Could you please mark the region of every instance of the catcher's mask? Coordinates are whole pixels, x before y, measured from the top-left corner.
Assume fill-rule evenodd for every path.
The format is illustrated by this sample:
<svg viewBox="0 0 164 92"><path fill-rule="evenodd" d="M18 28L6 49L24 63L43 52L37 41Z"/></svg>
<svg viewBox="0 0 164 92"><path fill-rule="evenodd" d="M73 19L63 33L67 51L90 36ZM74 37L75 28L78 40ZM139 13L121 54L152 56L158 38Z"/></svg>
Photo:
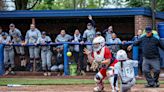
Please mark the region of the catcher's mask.
<svg viewBox="0 0 164 92"><path fill-rule="evenodd" d="M99 37L94 38L93 43L93 49L94 51L98 51L102 48L103 48L105 44L105 39L101 36L97 36Z"/></svg>

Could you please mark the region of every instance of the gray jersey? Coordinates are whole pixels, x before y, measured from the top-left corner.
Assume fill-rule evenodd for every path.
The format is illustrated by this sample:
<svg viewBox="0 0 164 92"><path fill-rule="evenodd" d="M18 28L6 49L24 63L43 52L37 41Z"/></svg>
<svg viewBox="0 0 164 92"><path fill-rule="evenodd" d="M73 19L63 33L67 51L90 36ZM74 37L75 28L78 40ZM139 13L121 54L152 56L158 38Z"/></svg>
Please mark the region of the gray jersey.
<svg viewBox="0 0 164 92"><path fill-rule="evenodd" d="M19 29L15 28L14 30L9 30L9 34L13 39L11 40L15 43L21 43L21 37L22 35Z"/></svg>
<svg viewBox="0 0 164 92"><path fill-rule="evenodd" d="M95 37L95 35L96 33L94 28L93 28L90 30L87 29L84 31L83 38L86 38L87 40L87 42L92 42Z"/></svg>
<svg viewBox="0 0 164 92"><path fill-rule="evenodd" d="M48 43L46 42L51 42L51 38L48 36L44 37L46 38L40 37L38 38L37 43L37 44ZM50 48L50 46L43 46L42 45L41 50L49 50Z"/></svg>
<svg viewBox="0 0 164 92"><path fill-rule="evenodd" d="M56 37L55 42L67 42L72 39L72 36L71 36L67 34L66 33L64 37L60 34Z"/></svg>
<svg viewBox="0 0 164 92"><path fill-rule="evenodd" d="M106 42L109 43L110 41L108 40L112 39L112 33L106 32L105 37Z"/></svg>
<svg viewBox="0 0 164 92"><path fill-rule="evenodd" d="M121 62L118 62L115 66L114 70L114 74L118 74L120 76L123 83L127 83L135 78L134 70L135 69L133 68L138 66L138 61L134 60L127 60L123 62L123 66L121 69Z"/></svg>
<svg viewBox="0 0 164 92"><path fill-rule="evenodd" d="M41 32L37 29L33 30L32 32L32 30L28 30L25 37L25 41L29 44L33 44L37 42L38 38L41 37Z"/></svg>
<svg viewBox="0 0 164 92"><path fill-rule="evenodd" d="M8 35L6 39L1 38L1 40L2 44L6 44L10 42L11 42L11 37L9 36ZM4 49L7 50L13 49L13 46L5 46Z"/></svg>

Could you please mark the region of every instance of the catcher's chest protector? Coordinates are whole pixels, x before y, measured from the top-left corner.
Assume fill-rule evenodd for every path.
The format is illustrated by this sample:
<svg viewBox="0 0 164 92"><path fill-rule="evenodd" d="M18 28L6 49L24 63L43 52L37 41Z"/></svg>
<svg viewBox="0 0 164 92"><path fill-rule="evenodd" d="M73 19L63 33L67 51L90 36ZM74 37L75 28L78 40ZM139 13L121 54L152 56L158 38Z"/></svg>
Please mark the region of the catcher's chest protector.
<svg viewBox="0 0 164 92"><path fill-rule="evenodd" d="M105 60L104 56L105 52L105 47L103 47L98 55L97 52L94 52L94 59L96 62L100 62Z"/></svg>

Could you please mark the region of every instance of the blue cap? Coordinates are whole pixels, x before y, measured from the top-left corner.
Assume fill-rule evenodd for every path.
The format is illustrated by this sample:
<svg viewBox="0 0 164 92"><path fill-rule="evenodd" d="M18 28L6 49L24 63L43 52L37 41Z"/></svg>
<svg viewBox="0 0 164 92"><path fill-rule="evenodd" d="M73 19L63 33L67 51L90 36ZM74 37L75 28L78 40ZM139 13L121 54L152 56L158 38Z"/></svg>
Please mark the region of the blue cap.
<svg viewBox="0 0 164 92"><path fill-rule="evenodd" d="M8 34L6 32L2 32L1 36L2 35L3 36L7 36Z"/></svg>
<svg viewBox="0 0 164 92"><path fill-rule="evenodd" d="M147 32L148 33L152 31L152 27L148 26L145 28L146 33Z"/></svg>

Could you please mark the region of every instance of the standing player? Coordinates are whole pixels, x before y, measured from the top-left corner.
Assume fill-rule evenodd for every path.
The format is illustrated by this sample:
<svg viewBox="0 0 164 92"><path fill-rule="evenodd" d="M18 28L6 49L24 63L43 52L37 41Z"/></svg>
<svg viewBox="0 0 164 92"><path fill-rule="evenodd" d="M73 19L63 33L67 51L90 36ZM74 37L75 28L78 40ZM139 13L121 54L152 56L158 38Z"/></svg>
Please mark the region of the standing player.
<svg viewBox="0 0 164 92"><path fill-rule="evenodd" d="M14 51L13 46L4 46L4 57L5 71L6 69L5 75L10 74L8 73L13 74L15 74L14 70L13 72L14 65L15 67L14 62ZM0 39L2 44L12 45L10 44L12 44L11 39L11 38L6 32L2 32L2 38Z"/></svg>
<svg viewBox="0 0 164 92"><path fill-rule="evenodd" d="M41 46L41 55L42 65L42 69L44 72L44 76L48 76L46 75L50 76L51 75L50 71L51 67L51 63L52 53L50 50L50 46ZM42 36L38 38L40 39L37 40L37 44L39 44L43 45L47 44L51 42L51 38L48 36L46 36L46 32L44 30L42 33Z"/></svg>
<svg viewBox="0 0 164 92"><path fill-rule="evenodd" d="M124 50L119 50L116 55L116 60L117 58L118 62L115 66L114 71L114 86L116 86L116 82L118 78L118 76L120 76L121 82L122 83L121 86L121 92L128 92L132 89L130 88L135 85L135 80L136 82L134 71L134 67L137 67L138 65L138 61L130 60L128 59L127 54Z"/></svg>
<svg viewBox="0 0 164 92"><path fill-rule="evenodd" d="M16 44L21 44L23 40L22 34L21 33L19 29L15 28L15 25L14 24L10 24L9 26L10 30L9 29L9 34L12 38L13 43ZM24 57L25 54L24 47L20 46L15 46L16 52L20 57L21 65L23 67L25 67L25 61L26 63L25 59L25 55Z"/></svg>
<svg viewBox="0 0 164 92"><path fill-rule="evenodd" d="M83 39L82 43L87 42L88 43L92 43L92 42L96 35L95 26L95 21L93 20L91 15L89 15L88 18L90 20L88 24L87 23L87 28L84 32L83 35ZM92 46L90 45L86 45L86 48L91 51L92 51ZM87 62L88 63L86 69L88 72L90 70L89 63Z"/></svg>
<svg viewBox="0 0 164 92"><path fill-rule="evenodd" d="M37 41L40 36L41 38L41 33L37 28L36 29L34 24L33 24L30 25L30 30L27 31L25 38L25 43L23 43L23 45L28 44L36 44ZM31 46L29 47L30 61L30 66L31 64L30 69L31 67L30 71L32 71L32 67L33 63L36 63L34 62L38 63L39 65L39 56L40 48L37 46ZM34 61L35 59L35 62Z"/></svg>
<svg viewBox="0 0 164 92"><path fill-rule="evenodd" d="M92 65L92 67L98 68L99 72L96 75L94 79L95 80L97 85L94 89L94 91L99 92L99 91L103 91L104 87L103 83L103 79L107 76L109 79L109 77L112 78L110 82L111 82L111 84L113 84L113 80L114 76L113 78L111 77L113 74L112 64L110 67L111 60L111 56L112 58L110 50L105 45L105 39L101 36L98 37L96 37L93 41L93 52L92 52L89 50L85 48L84 51L84 52L87 56L89 61ZM114 92L114 87L115 86L111 85L114 86L112 87L113 89L112 89ZM116 61L113 62L116 63Z"/></svg>

